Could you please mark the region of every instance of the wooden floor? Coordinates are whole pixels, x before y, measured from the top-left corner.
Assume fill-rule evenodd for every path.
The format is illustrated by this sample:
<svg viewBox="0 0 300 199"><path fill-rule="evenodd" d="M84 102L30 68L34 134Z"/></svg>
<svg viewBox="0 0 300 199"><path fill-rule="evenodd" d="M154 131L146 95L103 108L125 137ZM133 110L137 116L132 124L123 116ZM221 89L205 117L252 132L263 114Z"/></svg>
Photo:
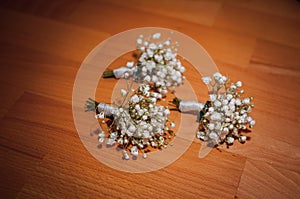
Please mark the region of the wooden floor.
<svg viewBox="0 0 300 199"><path fill-rule="evenodd" d="M300 198L300 192L300 25L300 2L293 0L228 0L151 1L131 0L124 1L70 0L55 1L23 0L13 0L0 2L0 133L0 179L0 198L158 198ZM243 145L237 143L231 148L219 151L215 149L204 159L199 159L198 154L201 144L195 141L184 155L171 165L158 171L142 174L131 174L114 170L93 158L81 142L74 126L72 114L72 89L76 74L83 60L94 47L106 38L128 29L147 26L155 26L173 29L186 34L198 41L210 54L222 72L229 75L234 80L242 80L249 95L254 95L256 108L252 115L258 121L251 135L252 140Z"/></svg>

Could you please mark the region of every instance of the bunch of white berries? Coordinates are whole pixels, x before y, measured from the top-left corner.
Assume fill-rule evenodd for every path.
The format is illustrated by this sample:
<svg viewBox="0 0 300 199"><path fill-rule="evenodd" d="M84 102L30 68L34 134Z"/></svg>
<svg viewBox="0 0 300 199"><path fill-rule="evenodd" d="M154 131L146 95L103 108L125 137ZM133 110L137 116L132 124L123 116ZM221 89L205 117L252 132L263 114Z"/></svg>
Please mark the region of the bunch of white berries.
<svg viewBox="0 0 300 199"><path fill-rule="evenodd" d="M110 124L107 134L103 131L99 133L99 142L104 142L104 138L108 135L107 144L110 145L114 145L116 144L123 149L123 159L129 159L128 150L134 156L138 156L139 151L143 153L143 157L146 158L146 154L150 148L158 149L163 147L166 148L173 135L171 128L175 127L174 122L169 122L168 117L170 110L166 107L157 104L157 101L161 99L162 95L156 92L153 92L148 84L140 84L138 90L131 93L128 91L122 89L121 93L125 98L127 94L131 94L129 99L124 106L119 107L112 110L111 106L106 106L105 110L102 102L98 106L98 110L99 114L97 114L98 118L105 120L103 116L107 113L113 115L112 123ZM110 113L106 110L111 110Z"/></svg>
<svg viewBox="0 0 300 199"><path fill-rule="evenodd" d="M203 77L202 80L206 85L210 86L210 100L204 106L198 117L200 123L199 130L196 134L197 138L213 143L214 145L218 145L224 142L231 145L236 138L241 142L245 142L247 139L247 137L241 133L247 130L247 125L251 128L254 126L255 122L249 114L254 106L255 105L250 103L253 101L253 97L248 98L242 98L243 93L244 95L244 90L241 89L242 84L241 80L235 83L230 83L226 77L217 72L213 76L213 78L207 77Z"/></svg>

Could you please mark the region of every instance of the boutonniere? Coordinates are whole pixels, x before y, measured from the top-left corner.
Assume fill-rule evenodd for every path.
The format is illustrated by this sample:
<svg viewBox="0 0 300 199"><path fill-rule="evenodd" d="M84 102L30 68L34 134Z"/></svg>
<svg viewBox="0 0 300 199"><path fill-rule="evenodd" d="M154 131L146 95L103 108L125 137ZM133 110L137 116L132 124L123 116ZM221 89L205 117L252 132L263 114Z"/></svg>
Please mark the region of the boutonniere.
<svg viewBox="0 0 300 199"><path fill-rule="evenodd" d="M121 106L115 106L104 103L97 102L91 99L88 100L86 104L86 110L91 111L95 111L96 113L95 117L100 120L99 122L106 125L106 130L99 131L98 138L100 143L104 143L106 139L106 144L112 146L116 146L122 149L123 153L123 158L127 160L131 157L128 155L137 156L140 152L145 159L148 152L159 149L167 148L170 141L174 138L174 133L172 129L176 126L174 122L169 121L168 116L171 112L167 106L158 105L162 98L161 94L153 91L148 84L140 84L137 90L130 89L128 90L121 89L120 93L125 101Z"/></svg>
<svg viewBox="0 0 300 199"><path fill-rule="evenodd" d="M234 83L229 81L229 79L218 72L211 77L203 77L202 80L209 88L209 100L204 103L193 101L184 101L174 98L172 103L176 106L176 109L182 112L189 112L194 111L198 112L197 120L199 123L199 128L196 133L196 137L204 141L210 142L214 147L224 143L230 145L234 143L234 139L242 143L248 139L247 135L246 135L250 128L254 126L256 122L250 115L251 112L254 107L253 97L244 97L244 91L242 88L242 82L238 81Z"/></svg>
<svg viewBox="0 0 300 199"><path fill-rule="evenodd" d="M169 88L175 88L181 85L186 77L182 76L186 69L185 69L177 55L177 51L179 46L178 42L172 43L171 39L161 40L161 33L157 33L146 38L142 35L136 40L137 46L137 59L127 62L126 66L121 67L113 70L106 70L103 74L103 78L128 78L133 77L135 81L140 82L145 82L149 84L152 89L163 95L167 94Z"/></svg>

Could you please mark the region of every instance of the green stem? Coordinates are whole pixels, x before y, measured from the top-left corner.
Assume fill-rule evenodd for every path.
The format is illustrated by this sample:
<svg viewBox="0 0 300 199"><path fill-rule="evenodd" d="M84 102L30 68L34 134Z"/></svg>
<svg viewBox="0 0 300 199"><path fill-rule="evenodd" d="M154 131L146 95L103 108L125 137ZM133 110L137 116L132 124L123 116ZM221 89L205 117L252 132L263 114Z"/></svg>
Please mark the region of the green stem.
<svg viewBox="0 0 300 199"><path fill-rule="evenodd" d="M198 113L197 120L197 122L200 122L205 114L208 110L211 105L211 101L207 101L204 106L202 110Z"/></svg>
<svg viewBox="0 0 300 199"><path fill-rule="evenodd" d="M115 76L113 72L113 70L107 70L103 72L103 78L115 78Z"/></svg>
<svg viewBox="0 0 300 199"><path fill-rule="evenodd" d="M88 100L86 102L86 111L85 109L86 112L91 111L92 111L96 112L97 108L99 104L100 103L90 98L88 98Z"/></svg>
<svg viewBox="0 0 300 199"><path fill-rule="evenodd" d="M179 106L181 101L179 98L175 97L172 101L172 102L176 107L177 110L179 110Z"/></svg>

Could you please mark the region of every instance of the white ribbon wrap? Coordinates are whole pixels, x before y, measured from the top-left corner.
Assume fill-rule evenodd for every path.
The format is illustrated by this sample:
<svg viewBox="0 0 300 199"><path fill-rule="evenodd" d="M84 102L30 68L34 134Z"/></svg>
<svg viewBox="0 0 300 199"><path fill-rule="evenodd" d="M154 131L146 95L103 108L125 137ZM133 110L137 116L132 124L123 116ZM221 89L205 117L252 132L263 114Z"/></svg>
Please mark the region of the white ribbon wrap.
<svg viewBox="0 0 300 199"><path fill-rule="evenodd" d="M180 101L179 108L180 111L183 112L199 112L203 109L204 105L201 103L196 102L198 101Z"/></svg>
<svg viewBox="0 0 300 199"><path fill-rule="evenodd" d="M105 115L111 115L115 113L115 108L111 106L106 104L107 103L99 103L98 107L97 107L99 112L104 112Z"/></svg>
<svg viewBox="0 0 300 199"><path fill-rule="evenodd" d="M129 76L134 76L132 75L136 72L136 68L135 67L131 68L125 67L119 67L121 68L114 69L113 72L115 77L118 78L124 78L124 74L127 73L128 73Z"/></svg>

